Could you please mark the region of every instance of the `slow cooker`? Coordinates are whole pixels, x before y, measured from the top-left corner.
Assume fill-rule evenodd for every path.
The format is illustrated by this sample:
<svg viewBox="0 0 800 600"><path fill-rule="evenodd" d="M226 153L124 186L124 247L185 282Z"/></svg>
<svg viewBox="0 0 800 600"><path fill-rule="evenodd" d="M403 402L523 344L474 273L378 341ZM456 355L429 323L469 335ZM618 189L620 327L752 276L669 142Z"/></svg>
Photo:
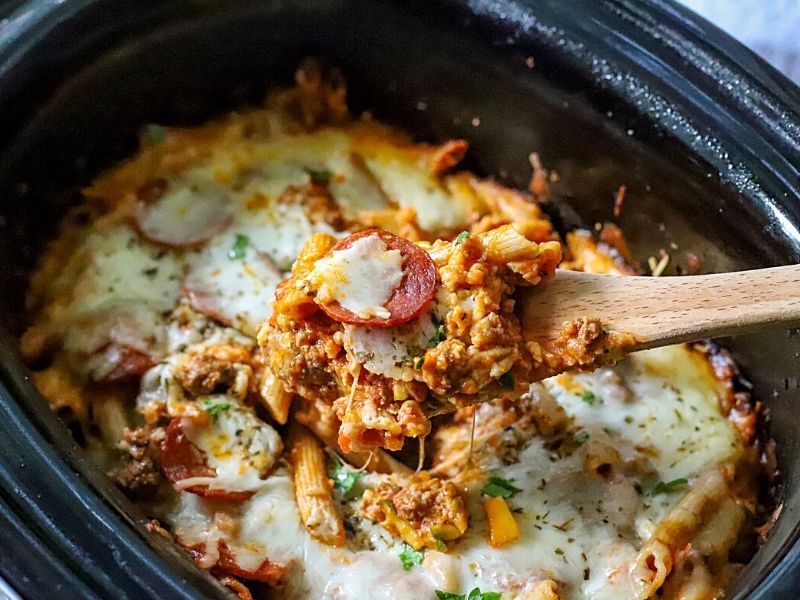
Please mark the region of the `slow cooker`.
<svg viewBox="0 0 800 600"><path fill-rule="evenodd" d="M473 149L470 168L522 186L528 173L527 156L534 149L560 176L547 212L564 229L612 218L611 182L625 181L630 199L619 221L637 255L647 257L672 243L695 254L706 272L785 264L800 261L800 90L762 60L707 22L670 0L377 0L366 2L342 0L30 0L0 3L0 483L0 576L23 598L223 598L230 594L168 541L146 530L146 520L88 459L34 387L17 351L28 272L81 185L135 148L137 130L146 123L191 124L259 100L267 88L288 81L297 62L309 54L324 57L347 73L354 110L368 110L424 139L469 138ZM800 333L790 330L722 340L744 369L740 383L768 408L781 478L772 492L781 511L773 530L728 594L734 598L800 598L800 443Z"/></svg>

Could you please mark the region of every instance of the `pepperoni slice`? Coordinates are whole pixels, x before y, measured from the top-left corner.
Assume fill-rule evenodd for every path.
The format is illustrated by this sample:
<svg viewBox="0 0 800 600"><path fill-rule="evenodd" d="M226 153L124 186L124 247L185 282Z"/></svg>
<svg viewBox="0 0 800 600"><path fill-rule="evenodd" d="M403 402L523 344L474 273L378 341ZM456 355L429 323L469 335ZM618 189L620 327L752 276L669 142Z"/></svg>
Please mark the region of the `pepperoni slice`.
<svg viewBox="0 0 800 600"><path fill-rule="evenodd" d="M224 540L218 540L218 560L210 570L216 575L226 575L254 581L258 581L276 584L283 576L288 568L284 565L274 563L266 559L254 570L246 569L238 564L236 558ZM195 562L203 566L206 556L205 543L189 546L183 543L180 539L176 538L177 543L188 552Z"/></svg>
<svg viewBox="0 0 800 600"><path fill-rule="evenodd" d="M172 419L166 430L165 438L162 444L161 468L167 479L173 484L192 477L216 477L216 471L208 465L203 451L188 439L183 430L182 417ZM243 501L248 499L255 493L251 491L232 491L210 488L206 485L194 485L183 490L208 499L235 501Z"/></svg>
<svg viewBox="0 0 800 600"><path fill-rule="evenodd" d="M165 182L158 181L141 189L138 194L139 199L134 219L136 228L143 237L152 242L174 248L183 249L194 248L200 246L228 227L234 218L226 197L218 192L194 192L189 186L170 191Z"/></svg>
<svg viewBox="0 0 800 600"><path fill-rule="evenodd" d="M339 322L364 326L385 328L405 323L418 316L434 295L436 283L436 267L428 253L416 244L384 230L370 229L352 235L340 241L333 247L332 251L343 250L350 247L356 240L373 235L378 235L385 244L388 250L398 250L403 258L403 277L398 287L393 290L384 306L391 315L385 319L375 316L364 318L343 307L337 302L321 304L320 308L330 317Z"/></svg>
<svg viewBox="0 0 800 600"><path fill-rule="evenodd" d="M142 375L157 363L150 355L130 346L115 346L111 345L104 350L106 356L113 356L116 358L110 371L103 376L100 381L108 383L115 383L129 381Z"/></svg>

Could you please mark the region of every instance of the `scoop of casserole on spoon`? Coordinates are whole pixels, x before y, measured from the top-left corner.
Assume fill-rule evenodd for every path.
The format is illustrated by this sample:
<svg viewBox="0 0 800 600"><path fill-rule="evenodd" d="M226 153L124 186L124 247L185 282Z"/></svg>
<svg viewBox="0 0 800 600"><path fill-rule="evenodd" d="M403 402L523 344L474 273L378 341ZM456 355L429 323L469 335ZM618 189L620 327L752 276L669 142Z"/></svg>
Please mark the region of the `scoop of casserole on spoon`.
<svg viewBox="0 0 800 600"><path fill-rule="evenodd" d="M742 334L769 327L790 327L800 325L800 264L763 269L696 276L659 277L598 275L559 269L552 279L536 287L517 290L517 311L528 346L539 361L538 374L543 378L574 367L586 368L612 362L628 352L715 337Z"/></svg>

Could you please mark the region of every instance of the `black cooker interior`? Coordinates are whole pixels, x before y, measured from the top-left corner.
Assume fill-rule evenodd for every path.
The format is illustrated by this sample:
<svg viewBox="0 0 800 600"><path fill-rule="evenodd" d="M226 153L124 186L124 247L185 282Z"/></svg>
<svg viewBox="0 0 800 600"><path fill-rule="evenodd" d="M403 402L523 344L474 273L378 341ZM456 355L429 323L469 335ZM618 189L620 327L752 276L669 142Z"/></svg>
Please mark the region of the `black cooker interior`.
<svg viewBox="0 0 800 600"><path fill-rule="evenodd" d="M289 82L301 57L318 55L344 70L350 85L351 106L408 129L419 138L431 141L462 136L471 142L468 167L522 187L529 176L528 154L535 150L560 176L549 211L563 227L592 226L599 221L617 221L642 261L664 248L671 253L670 271L687 266L688 252L698 255L703 272L782 264L799 260L798 202L765 175L760 178L756 161L745 165L736 186L708 160L709 153L729 151L707 138L690 143L691 127L705 116L680 104L681 95L694 92L675 88L672 122L645 111L634 87L626 93L598 84L597 76L575 57L581 52L563 41L570 32L524 26L524 14L560 22L587 18L598 9L589 2L544 2L539 6L499 2L500 11L484 3L418 3L322 1L277 2L109 2L77 0L69 18L39 38L19 42L27 56L6 73L0 103L4 156L0 168L0 237L3 313L9 331L19 333L26 277L44 241L55 234L61 213L77 199L76 190L97 172L134 150L137 130L145 123L191 124L259 100L268 87ZM782 514L772 534L738 582L734 596L750 592L797 539L800 498L800 444L794 416L800 397L800 335L780 331L722 341L733 352L753 385L752 396L769 407L781 472ZM3 366L11 389L34 397L16 356L6 348ZM110 503L135 515L124 527L136 527L137 513L110 486L92 483ZM60 427L44 415L39 397L21 399L44 429ZM622 183L628 188L621 218L612 217L613 195ZM70 465L79 472L92 472L79 451L71 450ZM646 51L621 68L646 68ZM764 193L779 197L776 205L766 205L758 199ZM65 438L53 433L48 443L63 446ZM793 587L773 588L776 598Z"/></svg>

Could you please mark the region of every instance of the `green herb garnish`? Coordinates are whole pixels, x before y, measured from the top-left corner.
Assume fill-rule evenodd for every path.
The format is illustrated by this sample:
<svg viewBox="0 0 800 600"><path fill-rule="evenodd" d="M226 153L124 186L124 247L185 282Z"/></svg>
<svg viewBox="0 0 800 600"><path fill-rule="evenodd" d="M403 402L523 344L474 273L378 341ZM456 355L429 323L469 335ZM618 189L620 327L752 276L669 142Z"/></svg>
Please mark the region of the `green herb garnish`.
<svg viewBox="0 0 800 600"><path fill-rule="evenodd" d="M314 169L309 167L305 167L304 169L306 173L310 176L311 180L318 183L328 183L333 176L332 172L326 169Z"/></svg>
<svg viewBox="0 0 800 600"><path fill-rule="evenodd" d="M463 232L459 233L455 239L454 244L457 246L463 243L466 239L470 237L470 233L467 231L461 231Z"/></svg>
<svg viewBox="0 0 800 600"><path fill-rule="evenodd" d="M404 544L403 549L399 555L400 560L405 571L410 571L415 566L420 566L424 558L424 551L417 551L407 544Z"/></svg>
<svg viewBox="0 0 800 600"><path fill-rule="evenodd" d="M667 482L659 482L652 491L652 495L655 495L665 493L669 493L685 486L688 485L688 480L685 478L680 478Z"/></svg>
<svg viewBox="0 0 800 600"><path fill-rule="evenodd" d="M340 491L344 499L351 499L357 495L357 491L358 483L363 475L361 471L354 470L345 465L340 459L334 457L334 461L330 467L328 473L336 490Z"/></svg>
<svg viewBox="0 0 800 600"><path fill-rule="evenodd" d="M574 436L572 441L576 444L582 444L586 442L590 437L589 433L586 431L580 431Z"/></svg>
<svg viewBox="0 0 800 600"><path fill-rule="evenodd" d="M441 342L446 340L446 333L444 325L438 325L436 332L429 340L427 346L429 348L433 348L437 346Z"/></svg>
<svg viewBox="0 0 800 600"><path fill-rule="evenodd" d="M241 234L236 234L234 243L228 253L228 258L232 260L239 260L244 258L248 246L250 242L250 240L248 236Z"/></svg>
<svg viewBox="0 0 800 600"><path fill-rule="evenodd" d="M166 138L167 132L163 126L155 124L149 124L145 126L144 135L147 141L152 144L160 144L164 142Z"/></svg>
<svg viewBox="0 0 800 600"><path fill-rule="evenodd" d="M438 600L502 600L502 594L498 592L481 592L479 588L476 587L467 594L456 594L439 590L435 590Z"/></svg>
<svg viewBox="0 0 800 600"><path fill-rule="evenodd" d="M513 479L508 479L508 480L495 476L491 476L486 483L481 489L481 493L488 496L495 497L511 498L512 497L523 490L513 485Z"/></svg>
<svg viewBox="0 0 800 600"><path fill-rule="evenodd" d="M216 402L210 399L203 400L203 407L209 414L216 423L221 413L226 411L231 408L231 404L224 402Z"/></svg>
<svg viewBox="0 0 800 600"><path fill-rule="evenodd" d="M507 389L515 389L515 379L513 374L510 371L503 374L498 380L499 384L503 387Z"/></svg>
<svg viewBox="0 0 800 600"><path fill-rule="evenodd" d="M582 394L581 399L582 401L591 406L595 405L597 399L595 395L592 391L588 390Z"/></svg>
<svg viewBox="0 0 800 600"><path fill-rule="evenodd" d="M415 356L413 360L413 365L414 369L420 369L424 363L424 356Z"/></svg>

